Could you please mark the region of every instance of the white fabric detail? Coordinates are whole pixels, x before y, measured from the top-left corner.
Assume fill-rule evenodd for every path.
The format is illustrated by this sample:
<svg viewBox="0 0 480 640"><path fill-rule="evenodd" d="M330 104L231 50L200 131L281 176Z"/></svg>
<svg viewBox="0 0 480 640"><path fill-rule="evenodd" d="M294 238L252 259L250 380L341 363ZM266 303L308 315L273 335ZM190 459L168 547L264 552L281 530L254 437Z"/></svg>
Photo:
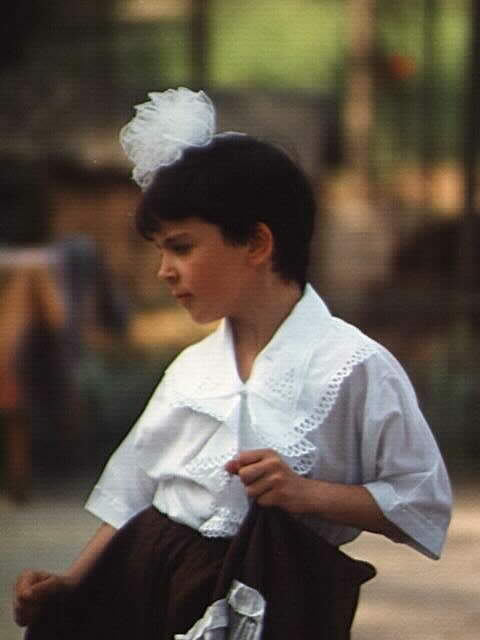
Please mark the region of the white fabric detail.
<svg viewBox="0 0 480 640"><path fill-rule="evenodd" d="M215 109L209 97L202 91L195 92L183 87L162 92L152 92L148 94L150 101L135 106L136 116L121 129L120 142L127 155L134 164L133 178L144 191L151 183L154 174L159 167L171 164L180 158L185 148L192 146L204 146L211 141L215 131Z"/></svg>
<svg viewBox="0 0 480 640"><path fill-rule="evenodd" d="M256 590L234 579L231 588L226 598L217 601L208 607L205 613L186 634L175 634L175 640L260 640L263 628L263 623L266 607L266 602L263 596Z"/></svg>
<svg viewBox="0 0 480 640"><path fill-rule="evenodd" d="M170 518L198 530L202 535L228 537L236 533L250 505L240 479L225 472L225 463L244 450L269 447L277 451L296 472L322 481L366 486L384 514L408 535L413 547L435 558L440 554L450 517L451 493L448 478L438 447L421 413L413 389L403 369L389 352L347 323L333 317L310 286L264 350L257 356L249 379L244 384L238 376L231 333L227 322L199 344L191 346L174 361L136 424L110 460L86 506L94 515L118 527L149 503ZM335 545L344 544L358 536L359 530L329 522L313 515L304 518L324 539Z"/></svg>
<svg viewBox="0 0 480 640"><path fill-rule="evenodd" d="M202 535L210 537L226 537L236 532L248 509L244 488L238 478L230 476L224 469L225 463L241 451L259 448L271 448L278 452L292 469L303 476L310 473L319 452L310 437L322 424L335 404L342 384L356 366L378 350L378 345L353 327L331 316L323 303L308 284L304 296L297 306L294 314L286 320L272 340L258 356L248 381L243 384L237 373L232 333L228 322L224 321L216 331L201 342L187 349L169 368L162 383L161 406L165 408L165 422L159 417L149 425L145 420L136 444L142 451L141 460L146 473L155 477L166 473L165 463L154 453L163 447L165 459L165 441L156 443L159 434L174 422L173 416L181 410L191 411L217 421L218 426L198 452L182 469L182 476L208 489L211 496L212 516L197 526ZM313 327L311 317L318 319Z"/></svg>
<svg viewBox="0 0 480 640"><path fill-rule="evenodd" d="M234 509L223 506L216 506L213 516L200 526L199 530L202 535L206 537L232 537L237 533L246 515L248 508L246 499L239 500L245 503L244 508Z"/></svg>
<svg viewBox="0 0 480 640"><path fill-rule="evenodd" d="M337 372L333 374L318 402L311 412L295 420L293 429L285 433L267 435L254 425L258 433L259 440L266 448L274 448L285 456L291 458L300 458L299 465L302 470L295 469L298 473L306 474L311 470L314 458L312 457L315 447L307 437L309 433L319 428L326 418L337 401L341 385L346 378L352 373L354 366L364 361L378 349L374 342L360 346ZM271 382L267 380L267 387Z"/></svg>
<svg viewBox="0 0 480 640"><path fill-rule="evenodd" d="M224 465L236 455L237 453L236 449L232 448L227 451L227 452L204 459L201 458L192 460L186 467L187 471L193 476L201 477L202 476L214 472L218 475L218 470L221 469L220 475L226 480L221 484L224 485L230 476L227 472L223 470Z"/></svg>
<svg viewBox="0 0 480 640"><path fill-rule="evenodd" d="M251 446L246 448L271 448L281 454L292 469L300 475L309 475L317 457L317 449L308 436L320 427L336 402L342 382L350 375L355 365L365 361L375 350L375 344L371 343L358 349L332 378L318 404L311 413L295 421L292 429L287 425L273 433L265 433L260 424L243 422L244 432L251 431ZM217 476L218 481L217 488L220 493L215 498L214 515L200 527L200 532L207 537L228 537L236 532L248 509L248 502L245 497L244 490L236 478L232 478L224 472ZM200 478L211 474L214 469L223 469L225 462L234 457L236 451L230 450L227 456L214 456L196 459L188 465L188 471ZM203 410L211 415L209 408L204 406ZM237 507L232 509L228 505L233 503ZM294 398L293 385L290 398ZM230 483L238 483L238 487L233 487ZM266 387L270 387L270 382L267 378Z"/></svg>

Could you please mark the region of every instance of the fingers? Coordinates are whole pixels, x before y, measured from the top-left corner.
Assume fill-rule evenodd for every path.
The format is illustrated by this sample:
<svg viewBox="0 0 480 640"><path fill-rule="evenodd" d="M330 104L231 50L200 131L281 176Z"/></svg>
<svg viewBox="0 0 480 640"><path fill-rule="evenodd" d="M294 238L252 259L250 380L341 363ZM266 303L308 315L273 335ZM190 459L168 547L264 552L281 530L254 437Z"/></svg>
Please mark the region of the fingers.
<svg viewBox="0 0 480 640"><path fill-rule="evenodd" d="M231 460L225 464L225 470L229 473L234 475L238 474L239 468L240 470L240 465L236 459Z"/></svg>
<svg viewBox="0 0 480 640"><path fill-rule="evenodd" d="M234 459L234 462L237 462L241 466L252 464L273 456L276 458L281 459L279 455L275 451L271 449L257 449L253 450L249 450L240 452Z"/></svg>
<svg viewBox="0 0 480 640"><path fill-rule="evenodd" d="M256 498L260 504L274 504L270 502L271 499L275 500L275 496L271 493L274 492L279 498L279 492L282 490L283 484L281 477L261 476L259 479L250 483L245 485L245 489L248 496L252 498Z"/></svg>
<svg viewBox="0 0 480 640"><path fill-rule="evenodd" d="M63 584L57 576L50 576L42 581L35 584L31 586L32 597L35 601L39 603L43 602L47 600L53 595L55 595L62 591Z"/></svg>
<svg viewBox="0 0 480 640"><path fill-rule="evenodd" d="M251 497L258 498L273 489L280 488L286 481L292 472L288 466L275 451L267 450L255 450L243 452L236 458L226 464L226 471L237 474L245 486L247 494Z"/></svg>
<svg viewBox="0 0 480 640"><path fill-rule="evenodd" d="M238 465L238 469L237 473L244 484L248 485L254 482L266 474L285 473L290 473L289 467L275 451L268 449L261 449L242 452L236 459Z"/></svg>
<svg viewBox="0 0 480 640"><path fill-rule="evenodd" d="M274 451L270 449L258 449L256 450L243 451L225 465L225 469L230 473L237 474L244 473L246 468L257 463L261 463L270 460L275 460L281 463L283 462L278 454Z"/></svg>
<svg viewBox="0 0 480 640"><path fill-rule="evenodd" d="M254 481L269 471L273 471L276 467L288 469L288 466L276 452L270 449L260 449L256 450L243 451L225 465L225 468L228 472L239 475L242 481L247 484Z"/></svg>
<svg viewBox="0 0 480 640"><path fill-rule="evenodd" d="M241 453L233 459L226 463L225 468L229 473L233 474L240 475L240 470L250 465L260 461L269 454L277 455L273 451L269 450L251 450L249 451L245 451Z"/></svg>
<svg viewBox="0 0 480 640"><path fill-rule="evenodd" d="M18 578L14 589L15 595L14 600L13 611L15 622L20 626L25 626L31 624L39 612L39 607L34 591L34 585L49 577L48 572L38 571L33 571L29 570L22 573Z"/></svg>
<svg viewBox="0 0 480 640"><path fill-rule="evenodd" d="M38 617L44 604L53 597L63 592L67 587L62 577L43 571L33 571L29 570L22 573L19 577L15 586L14 609L14 616L16 623L20 626L30 625Z"/></svg>
<svg viewBox="0 0 480 640"><path fill-rule="evenodd" d="M50 573L43 571L38 571L26 570L18 578L15 587L15 593L18 598L27 600L33 597L34 587L43 581L48 579L51 575Z"/></svg>
<svg viewBox="0 0 480 640"><path fill-rule="evenodd" d="M300 476L291 469L278 453L269 449L244 451L225 466L227 471L237 474L244 485L247 495L252 498L256 499L257 503L263 506L277 506L293 513L303 512L308 480Z"/></svg>

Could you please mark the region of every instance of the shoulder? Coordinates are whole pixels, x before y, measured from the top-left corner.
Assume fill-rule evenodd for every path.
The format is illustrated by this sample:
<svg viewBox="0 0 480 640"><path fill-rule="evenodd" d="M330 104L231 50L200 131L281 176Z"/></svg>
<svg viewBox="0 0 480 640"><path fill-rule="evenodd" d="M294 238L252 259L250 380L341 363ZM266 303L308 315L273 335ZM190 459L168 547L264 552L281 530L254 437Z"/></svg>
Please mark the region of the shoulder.
<svg viewBox="0 0 480 640"><path fill-rule="evenodd" d="M376 349L369 358L365 360L361 369L365 382L372 390L377 390L377 394L388 388L400 395L407 395L416 398L412 383L409 376L404 367L388 349L379 343L376 343Z"/></svg>
<svg viewBox="0 0 480 640"><path fill-rule="evenodd" d="M360 368L365 370L366 375L372 375L377 365L379 369L384 367L388 368L389 352L377 342L369 337L355 326L331 315L328 322L322 324L322 331L314 336L310 336L308 351L309 355L308 376L314 379L326 375L341 382L349 378L353 371Z"/></svg>
<svg viewBox="0 0 480 640"><path fill-rule="evenodd" d="M375 342L375 348L367 358L353 367L351 373L344 383L341 396L343 400L360 420L365 428L376 428L376 426L396 425L402 429L406 427L412 428L423 427L424 418L419 405L417 395L411 380L403 367L393 354L387 348Z"/></svg>
<svg viewBox="0 0 480 640"><path fill-rule="evenodd" d="M332 316L322 335L317 336L310 346L310 356L305 383L314 397L319 388L325 390L325 395L337 400L342 389L342 397L348 399L356 404L366 402L374 402L388 389L388 395L396 395L416 404L416 395L408 375L403 367L393 354L384 346L368 336L355 326Z"/></svg>

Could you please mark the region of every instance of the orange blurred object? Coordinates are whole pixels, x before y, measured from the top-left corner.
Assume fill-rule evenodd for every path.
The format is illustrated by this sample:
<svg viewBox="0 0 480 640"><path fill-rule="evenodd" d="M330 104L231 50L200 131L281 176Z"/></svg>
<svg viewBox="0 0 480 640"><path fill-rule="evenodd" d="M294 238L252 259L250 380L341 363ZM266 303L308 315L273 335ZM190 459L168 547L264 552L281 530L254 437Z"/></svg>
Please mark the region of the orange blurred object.
<svg viewBox="0 0 480 640"><path fill-rule="evenodd" d="M393 78L401 80L409 78L416 73L417 68L415 59L410 56L399 54L392 54L388 57L387 62L388 70Z"/></svg>

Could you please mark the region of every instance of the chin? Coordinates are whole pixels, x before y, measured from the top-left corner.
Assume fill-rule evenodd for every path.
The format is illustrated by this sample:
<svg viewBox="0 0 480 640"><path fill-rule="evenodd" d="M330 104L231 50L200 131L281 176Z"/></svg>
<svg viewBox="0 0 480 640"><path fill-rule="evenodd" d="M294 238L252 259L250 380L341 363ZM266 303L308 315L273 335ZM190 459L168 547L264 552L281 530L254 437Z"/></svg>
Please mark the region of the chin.
<svg viewBox="0 0 480 640"><path fill-rule="evenodd" d="M206 325L217 322L222 319L223 316L218 315L213 313L200 313L196 314L195 312L189 311L189 314L192 320L197 324L202 325Z"/></svg>

